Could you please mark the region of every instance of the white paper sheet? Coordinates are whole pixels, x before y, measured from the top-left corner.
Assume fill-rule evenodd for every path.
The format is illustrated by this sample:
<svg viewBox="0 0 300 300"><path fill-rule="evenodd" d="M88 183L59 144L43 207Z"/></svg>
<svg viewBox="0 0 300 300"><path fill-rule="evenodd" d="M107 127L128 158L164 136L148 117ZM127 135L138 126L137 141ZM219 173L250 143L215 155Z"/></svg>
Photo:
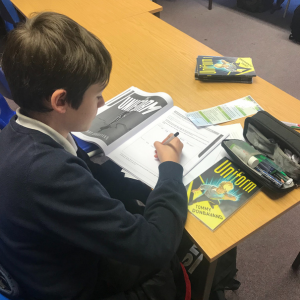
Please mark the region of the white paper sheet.
<svg viewBox="0 0 300 300"><path fill-rule="evenodd" d="M201 129L197 129L186 117L186 112L177 107L173 107L164 115L143 130L137 135L125 143L109 155L111 159L135 176L153 188L158 180L158 172L159 160L154 158L155 149L153 145L155 141L161 141L170 133L179 132L179 138L184 145L180 162L184 169L184 176L215 148L219 145L222 140L229 135L222 127L218 126L209 127Z"/></svg>
<svg viewBox="0 0 300 300"><path fill-rule="evenodd" d="M183 177L183 182L185 186L195 178L205 171L215 163L221 159L221 158L226 157L230 158L226 152L221 145L218 145L212 152L207 155L205 159L204 159L191 170L188 174ZM240 123L236 124L235 124L223 126L221 127L225 129L225 131L229 133L228 139L237 139L244 140L243 135L243 129ZM127 171L123 169L122 171L125 175L125 177L126 177L138 180L139 179Z"/></svg>

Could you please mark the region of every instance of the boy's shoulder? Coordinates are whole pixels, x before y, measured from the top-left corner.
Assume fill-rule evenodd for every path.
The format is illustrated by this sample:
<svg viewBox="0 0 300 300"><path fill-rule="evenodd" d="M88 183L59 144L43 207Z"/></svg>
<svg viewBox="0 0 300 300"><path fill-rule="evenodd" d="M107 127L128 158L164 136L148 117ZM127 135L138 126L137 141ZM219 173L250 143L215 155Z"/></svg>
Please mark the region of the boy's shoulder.
<svg viewBox="0 0 300 300"><path fill-rule="evenodd" d="M36 155L38 151L47 151L52 152L52 155L56 153L55 149L63 149L63 147L57 143L47 135L37 130L27 128L18 124L14 116L10 121L8 125L4 128L0 135L0 145L4 152L6 152L6 157L15 156L16 160L19 157L18 153L22 153L27 154L22 157L25 159Z"/></svg>
<svg viewBox="0 0 300 300"><path fill-rule="evenodd" d="M15 119L12 119L0 134L0 166L17 171L20 173L27 172L27 174L35 177L39 176L43 177L50 176L55 173L63 173L65 169L71 166L74 168L81 168L88 169L84 161L76 156L68 152L58 143L49 136L39 131L24 127L16 123Z"/></svg>

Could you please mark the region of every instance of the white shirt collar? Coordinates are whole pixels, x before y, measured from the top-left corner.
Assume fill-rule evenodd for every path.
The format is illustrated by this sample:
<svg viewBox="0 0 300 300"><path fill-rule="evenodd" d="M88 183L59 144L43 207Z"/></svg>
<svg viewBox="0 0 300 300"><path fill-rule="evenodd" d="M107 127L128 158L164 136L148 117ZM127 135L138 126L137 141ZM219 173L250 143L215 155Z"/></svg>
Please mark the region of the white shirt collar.
<svg viewBox="0 0 300 300"><path fill-rule="evenodd" d="M16 113L18 117L16 121L18 124L24 127L42 132L50 137L58 143L68 152L74 155L75 156L77 156L77 146L73 138L70 133L68 134L67 138L65 138L59 133L47 125L37 120L28 117L24 115L20 112L20 108L16 109Z"/></svg>

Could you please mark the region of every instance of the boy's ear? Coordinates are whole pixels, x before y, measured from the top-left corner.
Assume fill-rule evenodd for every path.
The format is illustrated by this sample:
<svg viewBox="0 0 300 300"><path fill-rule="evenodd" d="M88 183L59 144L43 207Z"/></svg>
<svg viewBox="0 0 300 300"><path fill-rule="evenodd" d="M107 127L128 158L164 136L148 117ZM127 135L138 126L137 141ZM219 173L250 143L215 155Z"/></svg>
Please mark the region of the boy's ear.
<svg viewBox="0 0 300 300"><path fill-rule="evenodd" d="M59 90L55 90L51 97L50 101L51 103L52 108L59 113L65 113L67 109L68 105L67 101L66 100L67 94L66 90L62 89L57 89Z"/></svg>

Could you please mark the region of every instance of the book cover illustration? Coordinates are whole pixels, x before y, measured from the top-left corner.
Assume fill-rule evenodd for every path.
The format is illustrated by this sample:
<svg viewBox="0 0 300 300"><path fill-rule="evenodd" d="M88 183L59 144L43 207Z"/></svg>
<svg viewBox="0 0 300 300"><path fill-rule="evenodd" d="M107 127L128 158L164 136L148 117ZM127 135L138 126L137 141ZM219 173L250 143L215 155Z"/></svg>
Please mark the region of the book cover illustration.
<svg viewBox="0 0 300 300"><path fill-rule="evenodd" d="M212 77L225 76L241 76L243 75L248 77L252 77L256 76L253 64L251 58L229 57L204 56L203 56L198 56L197 61L196 73L196 77L200 78L204 76Z"/></svg>
<svg viewBox="0 0 300 300"><path fill-rule="evenodd" d="M147 96L139 93L134 90L129 89L105 105L106 109L97 115L93 121L89 130L81 133L91 137L95 137L103 141L107 145L109 145L115 141L123 135L131 130L168 104L166 100L163 97L156 95Z"/></svg>
<svg viewBox="0 0 300 300"><path fill-rule="evenodd" d="M214 230L250 199L261 187L261 185L256 183L236 165L227 158L225 157L218 162L192 181L186 186L188 199L188 208L190 212L212 230Z"/></svg>

